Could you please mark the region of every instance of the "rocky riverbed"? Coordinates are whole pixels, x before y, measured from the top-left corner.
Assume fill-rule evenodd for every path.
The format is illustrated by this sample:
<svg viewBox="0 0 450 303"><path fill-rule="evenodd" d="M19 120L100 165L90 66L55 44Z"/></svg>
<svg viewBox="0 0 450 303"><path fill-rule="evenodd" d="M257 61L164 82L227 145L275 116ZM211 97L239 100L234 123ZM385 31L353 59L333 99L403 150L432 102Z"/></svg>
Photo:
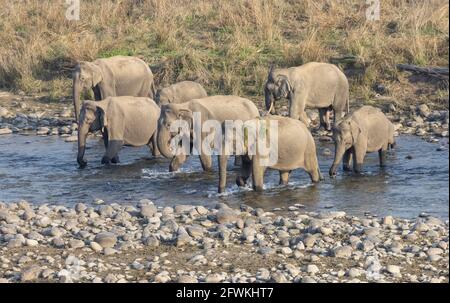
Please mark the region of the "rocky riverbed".
<svg viewBox="0 0 450 303"><path fill-rule="evenodd" d="M24 201L8 204L0 203L0 282L241 282L449 282L449 223L424 215L412 220L387 217L351 217L340 211L316 213L302 211L301 205L274 209L269 212L243 205L237 210L220 203L210 209L200 206L178 205L174 207L156 207L151 201L143 199L135 205L103 204L99 200L94 207L78 204L73 208L49 205L34 206Z"/></svg>

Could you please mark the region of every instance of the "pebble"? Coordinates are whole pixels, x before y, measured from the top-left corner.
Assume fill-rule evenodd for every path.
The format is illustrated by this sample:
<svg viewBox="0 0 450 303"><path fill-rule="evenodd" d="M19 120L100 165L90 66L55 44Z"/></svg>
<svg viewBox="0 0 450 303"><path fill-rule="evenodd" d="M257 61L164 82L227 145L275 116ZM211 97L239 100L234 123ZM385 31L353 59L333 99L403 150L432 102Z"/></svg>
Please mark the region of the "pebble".
<svg viewBox="0 0 450 303"><path fill-rule="evenodd" d="M352 250L351 246L340 246L342 247L338 247L333 251L334 257L341 258L347 258L351 257L352 253L353 250Z"/></svg>
<svg viewBox="0 0 450 303"><path fill-rule="evenodd" d="M117 241L117 239L116 235L110 232L101 232L95 236L94 241L98 243L101 247L106 248L113 248Z"/></svg>
<svg viewBox="0 0 450 303"><path fill-rule="evenodd" d="M36 206L22 202L6 207L0 201L0 244L5 243L0 259L0 278L13 282L24 280L58 282L103 282L110 283L143 282L217 283L288 282L413 282L448 281L448 222L426 215L414 221L387 216L378 220L374 215L363 218L351 217L342 212L306 212L297 206L283 208L277 215L247 206L241 206L241 213L222 204L215 209L211 209L185 205L181 207L158 209L149 200L141 201L137 206L101 203L97 208L79 203L74 208L49 205ZM32 213L30 220L22 220L25 213ZM253 259L258 263L258 270L253 269ZM38 268L27 272L32 265Z"/></svg>
<svg viewBox="0 0 450 303"><path fill-rule="evenodd" d="M217 212L216 219L219 224L225 224L235 222L238 218L238 217L234 211L230 209L224 208L222 209L221 209Z"/></svg>
<svg viewBox="0 0 450 303"><path fill-rule="evenodd" d="M21 274L21 281L24 282L31 282L37 280L41 272L41 268L37 266L32 266L25 269L24 270Z"/></svg>

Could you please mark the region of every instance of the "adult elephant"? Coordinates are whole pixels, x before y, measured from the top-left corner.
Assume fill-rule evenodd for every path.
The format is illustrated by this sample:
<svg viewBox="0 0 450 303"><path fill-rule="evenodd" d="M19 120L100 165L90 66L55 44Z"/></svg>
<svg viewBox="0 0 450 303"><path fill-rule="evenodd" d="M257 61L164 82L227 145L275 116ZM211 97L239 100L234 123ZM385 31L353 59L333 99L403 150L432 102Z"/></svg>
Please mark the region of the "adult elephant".
<svg viewBox="0 0 450 303"><path fill-rule="evenodd" d="M122 97L109 97L101 101L84 101L79 119L78 144L78 150L77 161L82 169L88 164L84 159L86 139L89 132L102 131L106 151L102 159L102 164L119 163L118 153L123 144L134 146L138 146L151 145L153 156L159 155L156 143L157 127L158 119L160 115L160 108L152 99L143 97L120 96Z"/></svg>
<svg viewBox="0 0 450 303"><path fill-rule="evenodd" d="M93 89L95 100L99 101L114 96L125 96L148 97L153 99L155 94L154 77L147 63L140 59L135 57L123 56L115 56L110 58L98 59L92 62L82 61L77 64L73 73L73 98L75 113L75 119L78 122L81 107L80 94L84 89Z"/></svg>
<svg viewBox="0 0 450 303"><path fill-rule="evenodd" d="M267 168L278 170L280 175L280 184L284 185L288 184L290 174L293 170L301 168L305 170L309 175L312 182L316 183L323 179L319 166L316 151L316 146L313 137L305 124L298 120L287 117L275 116L268 115L259 119L250 120L245 123L246 132L244 132L244 145L246 149L242 158L242 162L241 171L236 180L237 186L245 186L250 175L252 175L253 187L254 191L263 191L264 175ZM222 153L218 158L219 166L219 183L218 192L221 193L225 190L226 183L227 165L226 167L228 157L226 153ZM272 125L276 123L276 128Z"/></svg>
<svg viewBox="0 0 450 303"><path fill-rule="evenodd" d="M195 133L194 124L198 124L202 127L206 121L215 121L219 128L225 120L238 121L246 121L254 118L259 117L259 111L253 102L247 99L236 96L224 96L218 95L199 99L195 99L184 103L163 105L161 108L161 115L159 120L157 141L159 150L164 157L168 158L172 158L169 169L171 171L177 171L186 160L188 156L186 153L178 154L171 148L171 140L179 133L171 131L171 126L174 121L181 120L186 122L190 129L189 138L191 146L193 142L193 136L190 134ZM211 155L205 152L204 148L200 148L199 155L203 170L208 171L212 170L212 162ZM201 131L200 142L203 144L205 138L209 135ZM196 116L200 117L202 121L193 121Z"/></svg>
<svg viewBox="0 0 450 303"><path fill-rule="evenodd" d="M284 98L288 98L289 102L289 116L295 119L299 119L307 125L309 124L308 118L305 112L305 107L315 108L319 108L320 124L328 130L332 130L329 116L330 109L334 111L334 120L335 122L343 117L345 112L349 112L349 86L347 78L341 70L335 65L326 63L311 62L298 67L284 68L271 68L265 86L265 101L266 109L270 112L276 113L274 106L275 101Z"/></svg>

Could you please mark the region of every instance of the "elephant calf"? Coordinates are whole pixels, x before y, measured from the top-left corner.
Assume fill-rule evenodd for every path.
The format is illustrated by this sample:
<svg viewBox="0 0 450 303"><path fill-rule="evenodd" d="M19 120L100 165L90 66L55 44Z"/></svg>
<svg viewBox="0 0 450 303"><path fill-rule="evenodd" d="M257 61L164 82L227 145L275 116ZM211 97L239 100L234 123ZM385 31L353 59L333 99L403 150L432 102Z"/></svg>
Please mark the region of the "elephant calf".
<svg viewBox="0 0 450 303"><path fill-rule="evenodd" d="M270 136L277 135L277 147L270 145L269 151L274 159L265 163L269 156L266 151L265 156L259 149L259 140L262 140L263 136L257 135L255 140L251 140L256 146L253 150L255 151L252 156L248 151L252 148L248 136L244 145L247 149L247 154L243 156L241 170L239 175L236 180L237 186L244 186L251 174L253 181L253 189L259 191L263 191L264 175L267 168L271 168L279 171L280 175L280 184L284 185L288 183L291 171L301 168L307 172L314 183L318 182L323 179L318 162L315 143L311 134L305 124L298 120L286 117L276 116L267 116L256 121L265 121L265 125L263 128L257 127L256 134L260 134L261 129L266 129L267 137L264 144L271 142ZM220 176L219 193L223 192L226 184L226 166L228 156L223 153L219 157L219 172ZM270 126L275 120L278 124L278 134L272 134ZM276 154L272 153L274 148L277 148ZM251 121L247 121L245 125L251 124Z"/></svg>
<svg viewBox="0 0 450 303"><path fill-rule="evenodd" d="M385 165L386 152L389 147L394 147L395 143L394 136L394 126L380 110L371 106L363 106L341 121L333 128L333 136L335 143L335 158L329 173L331 177L335 177L337 167L343 158L343 167L344 171L350 171L350 161L353 156L353 169L356 173L360 173L362 168L362 164L366 154L365 153L379 151L380 167Z"/></svg>
<svg viewBox="0 0 450 303"><path fill-rule="evenodd" d="M84 101L80 115L80 121L78 135L78 153L77 160L81 169L87 165L87 161L83 159L85 151L86 140L88 133L100 130L102 131L106 151L102 159L102 164L115 163L119 163L118 153L123 144L134 146L152 145L152 151L154 156L159 154L156 142L158 120L160 113L160 108L152 99L143 97L110 97L98 102L90 101Z"/></svg>
<svg viewBox="0 0 450 303"><path fill-rule="evenodd" d="M204 88L198 83L191 81L183 81L178 83L177 83L161 89L157 91L155 100L160 106L165 105L171 103L181 103L189 101L193 99L198 99L203 98L208 96Z"/></svg>

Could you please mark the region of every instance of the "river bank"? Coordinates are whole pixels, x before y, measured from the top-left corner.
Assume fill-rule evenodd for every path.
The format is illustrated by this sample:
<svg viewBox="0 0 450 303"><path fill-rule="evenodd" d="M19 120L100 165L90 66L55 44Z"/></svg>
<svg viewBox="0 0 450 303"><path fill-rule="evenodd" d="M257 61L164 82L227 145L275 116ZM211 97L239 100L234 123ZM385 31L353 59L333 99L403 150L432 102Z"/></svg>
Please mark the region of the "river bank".
<svg viewBox="0 0 450 303"><path fill-rule="evenodd" d="M413 220L400 219L389 216L383 218L369 217L353 217L339 211L315 213L302 211L301 206L292 206L282 211L275 209L269 212L243 205L237 210L219 203L213 209L200 206L178 205L174 207L156 207L151 201L143 199L136 205L101 205L90 207L79 203L73 208L46 205L34 206L24 201L7 204L0 203L0 282L254 282L448 282L448 247L449 223L424 215Z"/></svg>

